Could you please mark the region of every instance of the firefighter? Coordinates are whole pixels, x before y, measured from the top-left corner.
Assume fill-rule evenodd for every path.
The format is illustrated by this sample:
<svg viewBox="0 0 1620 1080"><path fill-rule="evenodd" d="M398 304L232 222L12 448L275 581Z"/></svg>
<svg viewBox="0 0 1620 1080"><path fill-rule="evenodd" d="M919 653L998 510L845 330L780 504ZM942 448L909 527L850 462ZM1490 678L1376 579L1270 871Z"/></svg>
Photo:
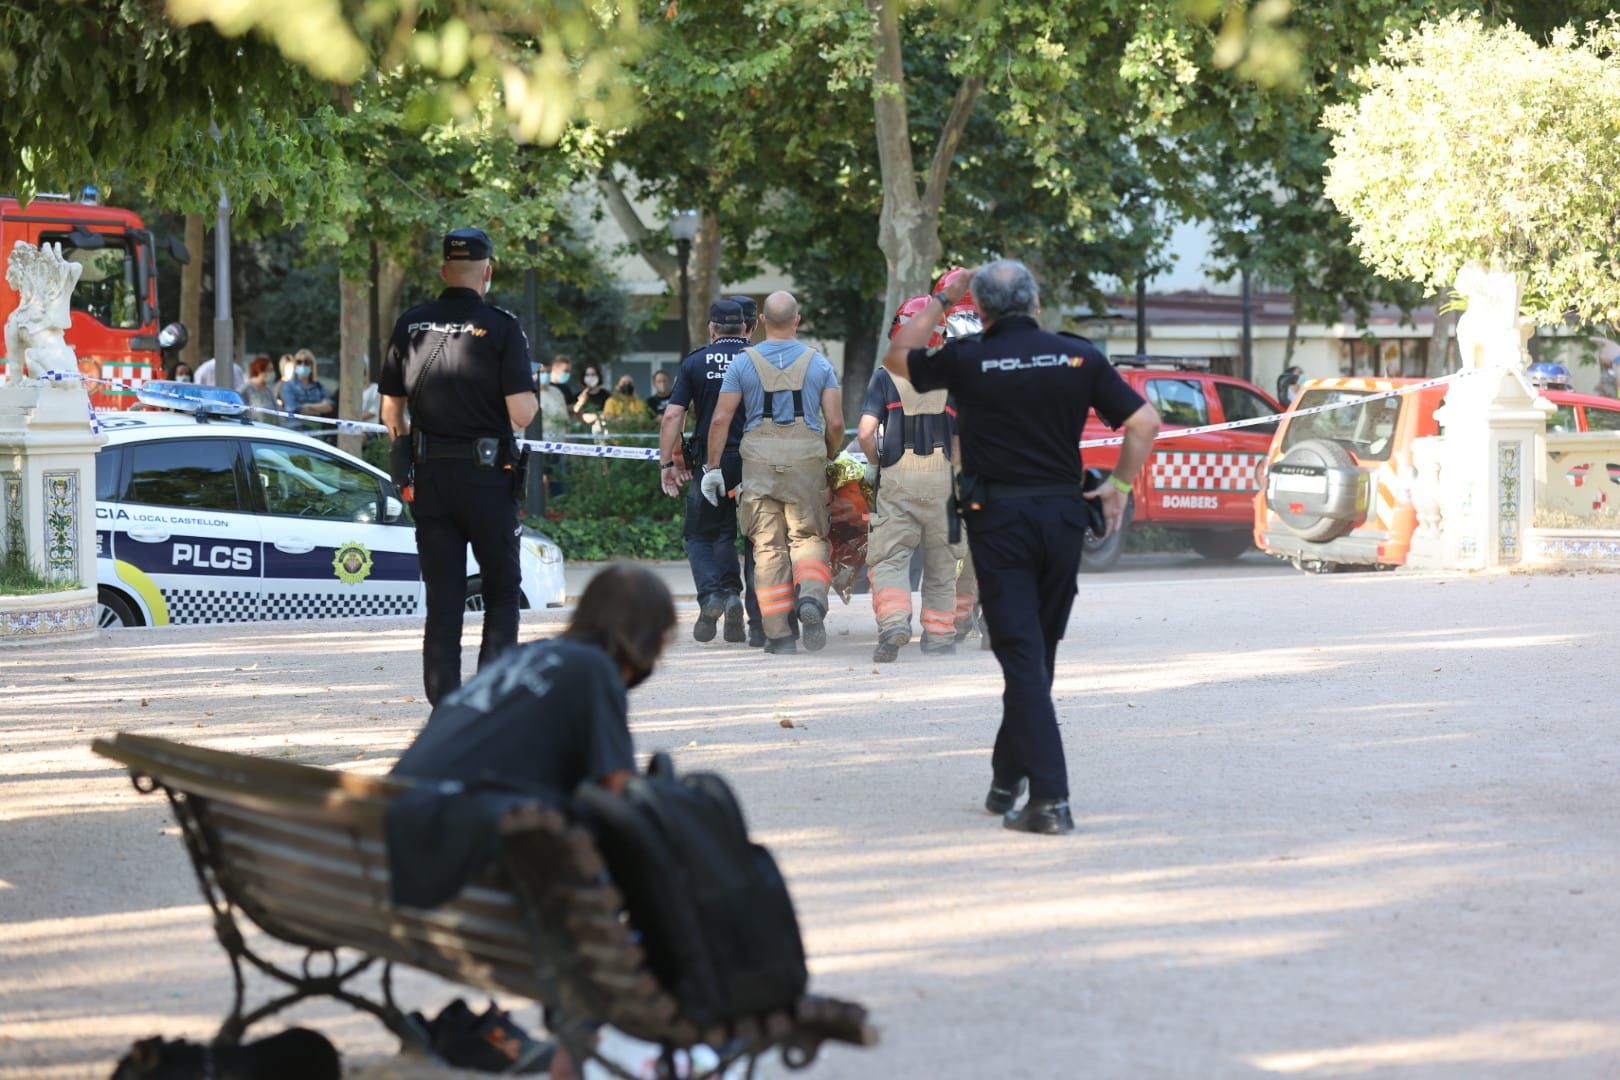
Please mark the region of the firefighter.
<svg viewBox="0 0 1620 1080"><path fill-rule="evenodd" d="M880 631L873 662L892 662L911 639L912 602L910 570L914 553L922 553L922 653L941 656L955 652L958 569L966 545L949 537L955 411L943 389L919 394L907 379L880 368L872 376L858 430L858 441L866 456L874 493L867 552L874 610ZM931 296L914 297L899 306L890 334L931 304Z"/></svg>
<svg viewBox="0 0 1620 1080"><path fill-rule="evenodd" d="M1040 297L1035 280L1023 263L1005 259L990 264L971 277L971 292L985 322L983 335L927 349L930 328L968 289L969 281L951 281L912 321L896 330L883 362L890 374L908 379L917 391L949 390L961 415L961 477L958 494L980 587L980 599L993 650L1004 674L1003 712L991 760L991 786L984 805L1011 829L1048 835L1073 831L1066 763L1051 692L1057 649L1070 618L1088 514L1083 498L1099 498L1107 533L1120 527L1131 485L1118 478L1133 475L1146 459L1159 426L1158 416L1090 343L1045 332L1036 321ZM1075 448L1089 410L1125 432L1116 472L1095 497L1082 492L1082 463ZM1014 807L1026 784L1030 798L1021 810Z"/></svg>
<svg viewBox="0 0 1620 1080"><path fill-rule="evenodd" d="M779 655L797 652L789 616L796 613L805 647L814 652L826 646L825 620L830 583L826 462L837 454L843 439L843 419L837 374L823 354L795 338L800 320L796 299L788 292L775 292L763 304L764 341L747 349L727 367L709 431L707 462L720 463L733 416L741 407L745 430L740 447L742 470L739 520L754 546L755 588L767 639L765 650ZM727 487L721 469L706 463L700 489L710 504L717 506Z"/></svg>

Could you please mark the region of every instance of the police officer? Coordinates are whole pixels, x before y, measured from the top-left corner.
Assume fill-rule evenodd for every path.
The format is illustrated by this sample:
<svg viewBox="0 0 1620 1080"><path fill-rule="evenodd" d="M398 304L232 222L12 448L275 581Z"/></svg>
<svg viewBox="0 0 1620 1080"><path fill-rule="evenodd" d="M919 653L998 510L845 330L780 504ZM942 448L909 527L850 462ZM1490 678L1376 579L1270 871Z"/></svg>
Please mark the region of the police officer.
<svg viewBox="0 0 1620 1080"><path fill-rule="evenodd" d="M955 412L944 389L919 394L909 381L880 367L870 381L857 436L874 477L875 496L870 519L867 555L879 639L873 654L874 662L892 662L911 638L911 565L914 553L922 552L922 653L938 656L955 652L958 567L965 544L951 541L948 505L952 490L952 454ZM901 304L892 333L932 303L931 296L919 296Z"/></svg>
<svg viewBox="0 0 1620 1080"><path fill-rule="evenodd" d="M826 461L837 454L843 439L843 419L836 372L822 354L795 339L799 320L797 301L786 291L767 296L762 312L766 334L759 347L748 347L727 370L709 430L709 448L700 489L712 506L728 491L723 472L713 464L720 459L739 407L744 417L744 433L739 449L742 466L739 518L754 545L756 593L767 639L767 653L796 652L790 617L796 613L806 648L814 652L826 646L825 617L830 583Z"/></svg>
<svg viewBox="0 0 1620 1080"><path fill-rule="evenodd" d="M660 423L660 481L665 494L675 498L696 468L700 474L708 459L708 431L725 373L737 354L747 346L748 327L744 309L731 299L712 302L709 311L710 343L683 357ZM714 639L718 622L724 617L724 639L729 642L744 641L744 585L737 554L737 503L728 493L711 507L696 485L689 485L682 534L701 610L692 630L694 638L703 643ZM738 413L729 429L719 463L730 493L741 481L740 445L744 418ZM690 446L690 462L682 437L688 411L693 415L695 435ZM764 644L756 606L749 620Z"/></svg>
<svg viewBox="0 0 1620 1080"><path fill-rule="evenodd" d="M444 236L441 276L447 285L437 300L406 310L395 326L379 379L384 423L395 438L410 436L413 449L417 546L427 600L423 654L425 694L433 706L461 685L461 633L466 600L466 555L469 542L478 564L484 607L480 668L516 642L520 585L518 492L514 492L515 432L523 430L538 411L527 342L515 316L484 302L492 278L492 241L483 230L464 227Z"/></svg>
<svg viewBox="0 0 1620 1080"><path fill-rule="evenodd" d="M897 331L883 362L890 373L908 379L918 391L950 390L959 411L962 475L958 492L993 650L1004 673L1003 713L992 757L992 783L984 805L1013 830L1061 834L1073 830L1064 753L1051 695L1056 653L1071 611L1087 519L1081 459L1076 448L1087 413L1094 408L1105 421L1125 432L1114 476L1085 498L1099 498L1107 533L1120 527L1132 476L1142 467L1160 425L1156 414L1088 341L1043 331L1036 321L1040 299L1034 278L1022 263L1003 259L981 268L971 279L971 290L986 326L982 336L924 349L934 319L960 297L968 285L962 278L944 287L927 310ZM1013 808L1026 783L1031 797L1021 811Z"/></svg>

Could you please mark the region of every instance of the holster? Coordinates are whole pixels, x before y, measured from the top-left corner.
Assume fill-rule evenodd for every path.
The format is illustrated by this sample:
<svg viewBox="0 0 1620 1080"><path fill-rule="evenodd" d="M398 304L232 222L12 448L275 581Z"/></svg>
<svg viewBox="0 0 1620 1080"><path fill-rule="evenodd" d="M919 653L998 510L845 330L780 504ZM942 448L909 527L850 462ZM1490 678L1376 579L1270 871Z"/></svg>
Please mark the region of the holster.
<svg viewBox="0 0 1620 1080"><path fill-rule="evenodd" d="M983 509L984 504L982 492L983 485L979 478L960 471L953 478L953 491L947 502L948 522L948 541L952 544L961 543L961 525L967 513Z"/></svg>
<svg viewBox="0 0 1620 1080"><path fill-rule="evenodd" d="M521 502L527 497L528 479L533 455L529 448L514 441L511 448L511 461L509 466L511 474L511 491L514 499Z"/></svg>
<svg viewBox="0 0 1620 1080"><path fill-rule="evenodd" d="M413 501L414 467L414 459L411 435L392 439L389 452L389 470L390 480L401 494L402 501Z"/></svg>
<svg viewBox="0 0 1620 1080"><path fill-rule="evenodd" d="M696 435L683 438L680 449L688 472L698 473L699 460L695 450L695 441Z"/></svg>

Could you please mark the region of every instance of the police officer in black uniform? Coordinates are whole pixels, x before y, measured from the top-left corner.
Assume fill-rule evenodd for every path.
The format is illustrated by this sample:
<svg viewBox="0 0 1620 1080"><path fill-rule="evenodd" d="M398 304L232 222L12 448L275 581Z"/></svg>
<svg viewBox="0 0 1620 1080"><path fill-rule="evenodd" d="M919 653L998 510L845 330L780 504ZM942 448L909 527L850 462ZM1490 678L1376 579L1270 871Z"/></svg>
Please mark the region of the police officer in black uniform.
<svg viewBox="0 0 1620 1080"><path fill-rule="evenodd" d="M683 535L700 607L692 635L702 643L714 639L718 622L723 618L725 641L743 642L745 610L751 636L763 644L763 631L750 573L740 573L737 552L737 503L729 496L713 507L690 481L693 475L701 475L707 453L706 436L727 367L746 346L758 310L750 298L746 308L734 297L714 301L709 308L710 343L683 357L661 423L660 475L662 490L673 497L679 495L681 483L688 483ZM720 464L730 492L740 483L742 418L734 420ZM682 439L687 412L693 414L695 435L689 442Z"/></svg>
<svg viewBox="0 0 1620 1080"><path fill-rule="evenodd" d="M447 285L437 300L406 310L395 326L379 378L383 421L396 439L410 435L413 454L417 545L427 601L423 656L426 697L434 705L461 685L461 633L466 600L466 553L469 542L478 564L484 607L480 668L517 642L520 581L518 493L514 488L515 433L524 430L539 408L531 376L529 346L515 316L484 302L492 277L492 242L483 230L464 227L444 236L442 277Z"/></svg>
<svg viewBox="0 0 1620 1080"><path fill-rule="evenodd" d="M950 283L925 309L896 332L884 361L886 369L908 379L919 392L949 389L958 409L962 466L957 501L963 515L992 648L1004 673L1003 713L992 757L992 782L985 806L1013 830L1059 834L1073 830L1064 753L1051 694L1057 648L1071 612L1088 514L1083 498L1098 498L1108 533L1120 526L1132 477L1144 463L1160 424L1156 412L1135 393L1097 349L1082 338L1044 332L1036 321L1040 301L1035 280L1023 263L1001 259ZM1077 446L1088 411L1094 408L1107 423L1125 430L1115 474L1095 492L1082 493L1083 469ZM986 326L980 338L952 340L937 348L923 348L943 312L970 288ZM1026 783L1031 798L1021 811L1013 808Z"/></svg>

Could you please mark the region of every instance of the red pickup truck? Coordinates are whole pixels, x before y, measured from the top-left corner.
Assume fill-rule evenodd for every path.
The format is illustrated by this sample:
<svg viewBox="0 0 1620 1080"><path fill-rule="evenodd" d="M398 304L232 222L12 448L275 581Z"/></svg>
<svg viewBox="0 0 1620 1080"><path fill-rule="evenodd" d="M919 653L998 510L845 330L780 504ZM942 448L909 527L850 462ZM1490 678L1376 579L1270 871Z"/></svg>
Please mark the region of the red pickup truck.
<svg viewBox="0 0 1620 1080"><path fill-rule="evenodd" d="M1283 409L1270 395L1240 378L1212 373L1207 360L1164 357L1125 357L1112 360L1119 372L1159 413L1164 429L1147 462L1135 477L1123 527L1105 540L1087 539L1082 569L1102 572L1116 564L1124 546L1124 532L1132 525L1152 525L1187 531L1193 549L1209 560L1234 560L1251 548L1258 466L1265 460L1276 429L1275 421L1229 431L1174 437L1175 430L1282 413ZM1082 449L1083 464L1110 472L1118 459L1118 446ZM1086 440L1111 437L1114 433L1093 412L1083 433Z"/></svg>

